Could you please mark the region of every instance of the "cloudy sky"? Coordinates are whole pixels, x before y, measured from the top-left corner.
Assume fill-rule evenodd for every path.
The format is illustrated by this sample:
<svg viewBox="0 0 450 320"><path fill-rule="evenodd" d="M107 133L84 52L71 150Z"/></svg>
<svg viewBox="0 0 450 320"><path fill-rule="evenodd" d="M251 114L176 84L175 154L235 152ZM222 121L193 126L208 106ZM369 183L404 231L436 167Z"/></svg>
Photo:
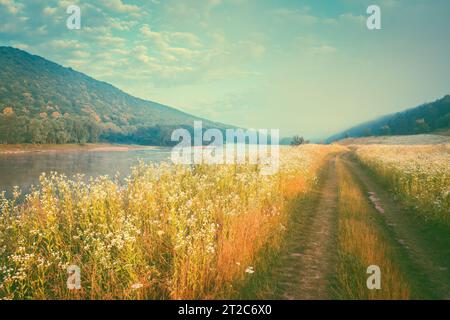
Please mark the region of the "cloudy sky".
<svg viewBox="0 0 450 320"><path fill-rule="evenodd" d="M168 0L146 0L51 1L0 0L0 44L17 47L85 73L97 79L106 81L133 95L166 104L191 113L217 121L251 128L280 128L283 136L298 133L310 137L323 137L362 121L434 100L450 92L450 1L446 0ZM366 26L366 10L369 4L378 4L382 11L382 30L369 31ZM67 7L73 4L81 6L81 30L66 29Z"/></svg>

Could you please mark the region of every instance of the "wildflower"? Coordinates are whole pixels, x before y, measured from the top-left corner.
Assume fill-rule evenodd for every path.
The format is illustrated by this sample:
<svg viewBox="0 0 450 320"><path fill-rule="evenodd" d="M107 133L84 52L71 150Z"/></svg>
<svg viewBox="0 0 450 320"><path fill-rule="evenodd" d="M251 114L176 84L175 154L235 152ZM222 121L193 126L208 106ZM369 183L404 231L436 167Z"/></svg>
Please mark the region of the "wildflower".
<svg viewBox="0 0 450 320"><path fill-rule="evenodd" d="M253 268L253 267L250 266L246 268L245 272L251 274L253 274L255 272Z"/></svg>
<svg viewBox="0 0 450 320"><path fill-rule="evenodd" d="M133 290L137 290L143 288L143 284L141 283L136 283L131 286L131 287Z"/></svg>

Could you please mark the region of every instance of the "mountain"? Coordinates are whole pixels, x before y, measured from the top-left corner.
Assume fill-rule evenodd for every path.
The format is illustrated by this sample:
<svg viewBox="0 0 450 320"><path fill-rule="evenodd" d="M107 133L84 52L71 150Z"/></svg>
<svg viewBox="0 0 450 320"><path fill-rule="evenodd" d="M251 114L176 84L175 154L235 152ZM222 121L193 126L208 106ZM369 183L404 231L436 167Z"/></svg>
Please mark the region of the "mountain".
<svg viewBox="0 0 450 320"><path fill-rule="evenodd" d="M377 136L392 135L407 135L428 133L443 130L450 129L450 95L447 95L439 100L400 112L384 116L375 120L364 123L351 128L328 138L326 142L331 142L350 137Z"/></svg>
<svg viewBox="0 0 450 320"><path fill-rule="evenodd" d="M224 129L225 125L199 118L164 105L134 97L105 82L98 81L86 75L21 50L9 47L0 47L0 143L45 143L94 142L98 140L113 142L158 145L170 145L170 134L174 128L184 127L191 130L194 120L202 120L204 128L215 128Z"/></svg>

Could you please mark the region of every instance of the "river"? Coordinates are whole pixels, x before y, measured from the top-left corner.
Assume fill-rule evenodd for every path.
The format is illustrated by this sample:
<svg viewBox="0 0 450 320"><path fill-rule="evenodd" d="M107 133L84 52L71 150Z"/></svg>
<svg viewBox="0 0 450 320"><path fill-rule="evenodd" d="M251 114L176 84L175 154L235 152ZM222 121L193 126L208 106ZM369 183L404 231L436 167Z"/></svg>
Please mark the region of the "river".
<svg viewBox="0 0 450 320"><path fill-rule="evenodd" d="M43 172L48 173L54 171L64 174L69 177L78 174L83 174L87 177L95 177L103 175L108 175L112 177L118 172L122 178L128 176L131 171L131 167L136 164L141 160L145 162L161 162L170 160L170 148L157 148L153 149L120 151L76 151L38 152L34 152L11 154L0 154L0 191L6 191L7 196L11 196L12 192L14 186L18 186L23 192L27 193L32 185L38 186L39 182L39 177Z"/></svg>

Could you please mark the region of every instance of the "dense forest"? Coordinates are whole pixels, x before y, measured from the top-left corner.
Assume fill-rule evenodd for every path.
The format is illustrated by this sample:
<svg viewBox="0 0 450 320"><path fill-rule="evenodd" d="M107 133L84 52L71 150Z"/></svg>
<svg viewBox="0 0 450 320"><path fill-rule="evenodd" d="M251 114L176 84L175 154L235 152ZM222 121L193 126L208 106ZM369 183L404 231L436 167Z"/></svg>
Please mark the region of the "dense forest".
<svg viewBox="0 0 450 320"><path fill-rule="evenodd" d="M379 119L359 125L331 137L326 141L330 142L348 137L377 136L388 135L407 135L429 133L439 130L450 129L450 94L436 101L422 105L418 107L394 114L385 116Z"/></svg>
<svg viewBox="0 0 450 320"><path fill-rule="evenodd" d="M170 146L177 143L170 140L173 130L180 128L184 128L193 134L193 130L192 126L185 125L179 126L164 126L158 125L150 127L141 126L132 131L126 132L119 130L113 130L106 128L91 118L67 115L61 116L56 112L49 119L46 115L38 118L30 118L26 116L17 116L11 107L6 107L0 115L0 144L12 144L29 143L36 144L93 143L101 141L116 143L136 144L162 146Z"/></svg>
<svg viewBox="0 0 450 320"><path fill-rule="evenodd" d="M52 118L43 117L41 118L31 118L24 116L18 116L14 113L12 108L9 107L4 109L3 113L0 117L0 143L6 144L19 143L28 143L41 144L48 143L52 144L73 143L78 143L95 142L99 141L101 129L96 122L88 118L84 118L66 115Z"/></svg>
<svg viewBox="0 0 450 320"><path fill-rule="evenodd" d="M133 97L107 83L96 80L86 75L21 50L9 47L0 47L0 143L79 143L100 141L154 145L171 145L170 136L173 129L181 127L192 127L194 120L201 120L205 128L215 128L224 129L225 125L196 117L167 106Z"/></svg>

